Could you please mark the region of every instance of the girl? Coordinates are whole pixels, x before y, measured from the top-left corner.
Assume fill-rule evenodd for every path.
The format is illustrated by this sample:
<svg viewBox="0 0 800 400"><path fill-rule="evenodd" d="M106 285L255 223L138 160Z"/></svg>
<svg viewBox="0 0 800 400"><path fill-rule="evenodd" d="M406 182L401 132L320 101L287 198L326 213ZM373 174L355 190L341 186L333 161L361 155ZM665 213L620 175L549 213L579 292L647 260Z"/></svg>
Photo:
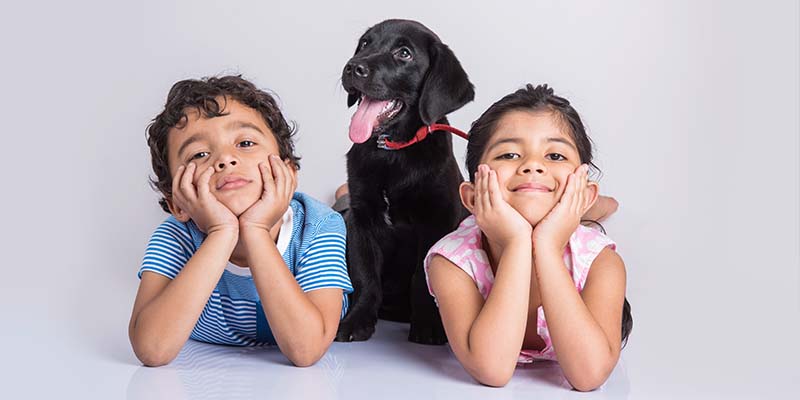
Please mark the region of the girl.
<svg viewBox="0 0 800 400"><path fill-rule="evenodd" d="M577 390L591 391L604 383L618 361L621 347L632 327L630 308L625 299L626 272L613 241L598 231L580 225L581 218L598 198L598 183L588 181L589 167L592 163L591 144L578 114L566 99L557 96L546 85L534 87L530 84L492 105L471 127L466 161L471 180L460 186L461 200L472 215L431 248L425 260L429 289L437 301L449 342L457 358L471 376L486 386L503 386L509 381L518 362L531 362L535 359L557 360L570 384Z"/></svg>

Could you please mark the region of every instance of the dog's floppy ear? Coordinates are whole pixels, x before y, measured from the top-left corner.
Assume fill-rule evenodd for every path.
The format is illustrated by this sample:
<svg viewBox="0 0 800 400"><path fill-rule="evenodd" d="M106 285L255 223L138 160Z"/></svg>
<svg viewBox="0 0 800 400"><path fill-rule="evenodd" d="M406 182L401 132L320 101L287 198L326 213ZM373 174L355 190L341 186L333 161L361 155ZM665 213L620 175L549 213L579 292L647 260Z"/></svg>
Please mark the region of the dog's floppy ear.
<svg viewBox="0 0 800 400"><path fill-rule="evenodd" d="M474 99L474 87L452 51L444 44L437 41L430 48L430 65L421 92L419 103L419 110L421 119L426 125L430 125Z"/></svg>

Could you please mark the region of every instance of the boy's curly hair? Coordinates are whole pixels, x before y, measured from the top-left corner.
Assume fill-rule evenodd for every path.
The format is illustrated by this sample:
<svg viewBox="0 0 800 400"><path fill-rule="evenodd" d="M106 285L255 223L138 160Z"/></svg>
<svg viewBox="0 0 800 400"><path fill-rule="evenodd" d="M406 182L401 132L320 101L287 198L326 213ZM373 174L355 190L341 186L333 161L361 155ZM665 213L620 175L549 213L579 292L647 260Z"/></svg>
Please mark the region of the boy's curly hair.
<svg viewBox="0 0 800 400"><path fill-rule="evenodd" d="M294 123L287 123L273 97L239 75L234 76L212 77L182 80L174 84L168 94L164 110L153 119L146 129L147 142L150 149L152 167L156 178L150 177L151 186L163 195L159 202L165 212L170 213L166 198L171 197L172 181L168 160L168 134L171 128L183 128L187 122L186 110L195 109L205 118L212 118L227 115L225 109L227 100L234 100L259 112L274 135L277 142L281 159L291 161L298 170L300 157L294 153L294 143L292 139L296 131ZM221 103L218 99L223 99Z"/></svg>

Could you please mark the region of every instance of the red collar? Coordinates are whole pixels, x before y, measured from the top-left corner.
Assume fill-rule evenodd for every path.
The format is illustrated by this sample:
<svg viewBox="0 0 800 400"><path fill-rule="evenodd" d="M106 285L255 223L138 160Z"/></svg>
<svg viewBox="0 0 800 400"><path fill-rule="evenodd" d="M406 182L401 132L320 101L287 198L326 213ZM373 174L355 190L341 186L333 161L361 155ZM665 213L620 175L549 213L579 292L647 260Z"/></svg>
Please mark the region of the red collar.
<svg viewBox="0 0 800 400"><path fill-rule="evenodd" d="M401 143L389 141L387 133L380 135L378 141L378 147L385 150L398 150L412 145L423 140L431 133L437 131L448 131L457 135L465 139L468 139L468 135L461 130L445 124L434 124L422 127L418 130L413 138L407 142Z"/></svg>

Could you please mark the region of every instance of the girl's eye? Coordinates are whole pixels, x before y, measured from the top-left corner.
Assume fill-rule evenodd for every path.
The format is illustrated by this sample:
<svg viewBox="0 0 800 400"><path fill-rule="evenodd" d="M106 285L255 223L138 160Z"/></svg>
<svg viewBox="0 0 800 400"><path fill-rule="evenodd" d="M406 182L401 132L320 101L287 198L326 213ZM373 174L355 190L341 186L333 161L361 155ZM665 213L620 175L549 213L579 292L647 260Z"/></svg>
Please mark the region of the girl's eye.
<svg viewBox="0 0 800 400"><path fill-rule="evenodd" d="M191 157L190 160L190 161L207 157L209 153L207 152L199 152Z"/></svg>
<svg viewBox="0 0 800 400"><path fill-rule="evenodd" d="M256 143L252 141L248 140L245 140L239 143L240 148L241 147L251 147L255 145L256 145Z"/></svg>
<svg viewBox="0 0 800 400"><path fill-rule="evenodd" d="M557 153L550 153L552 154L548 154L546 157L552 161L565 161L566 159L567 158L562 155Z"/></svg>
<svg viewBox="0 0 800 400"><path fill-rule="evenodd" d="M497 157L496 159L511 160L516 159L520 157L520 155L516 153L506 153Z"/></svg>
<svg viewBox="0 0 800 400"><path fill-rule="evenodd" d="M401 47L400 49L396 50L394 54L396 58L400 59L404 61L409 61L413 58L412 55L411 51L406 47Z"/></svg>

